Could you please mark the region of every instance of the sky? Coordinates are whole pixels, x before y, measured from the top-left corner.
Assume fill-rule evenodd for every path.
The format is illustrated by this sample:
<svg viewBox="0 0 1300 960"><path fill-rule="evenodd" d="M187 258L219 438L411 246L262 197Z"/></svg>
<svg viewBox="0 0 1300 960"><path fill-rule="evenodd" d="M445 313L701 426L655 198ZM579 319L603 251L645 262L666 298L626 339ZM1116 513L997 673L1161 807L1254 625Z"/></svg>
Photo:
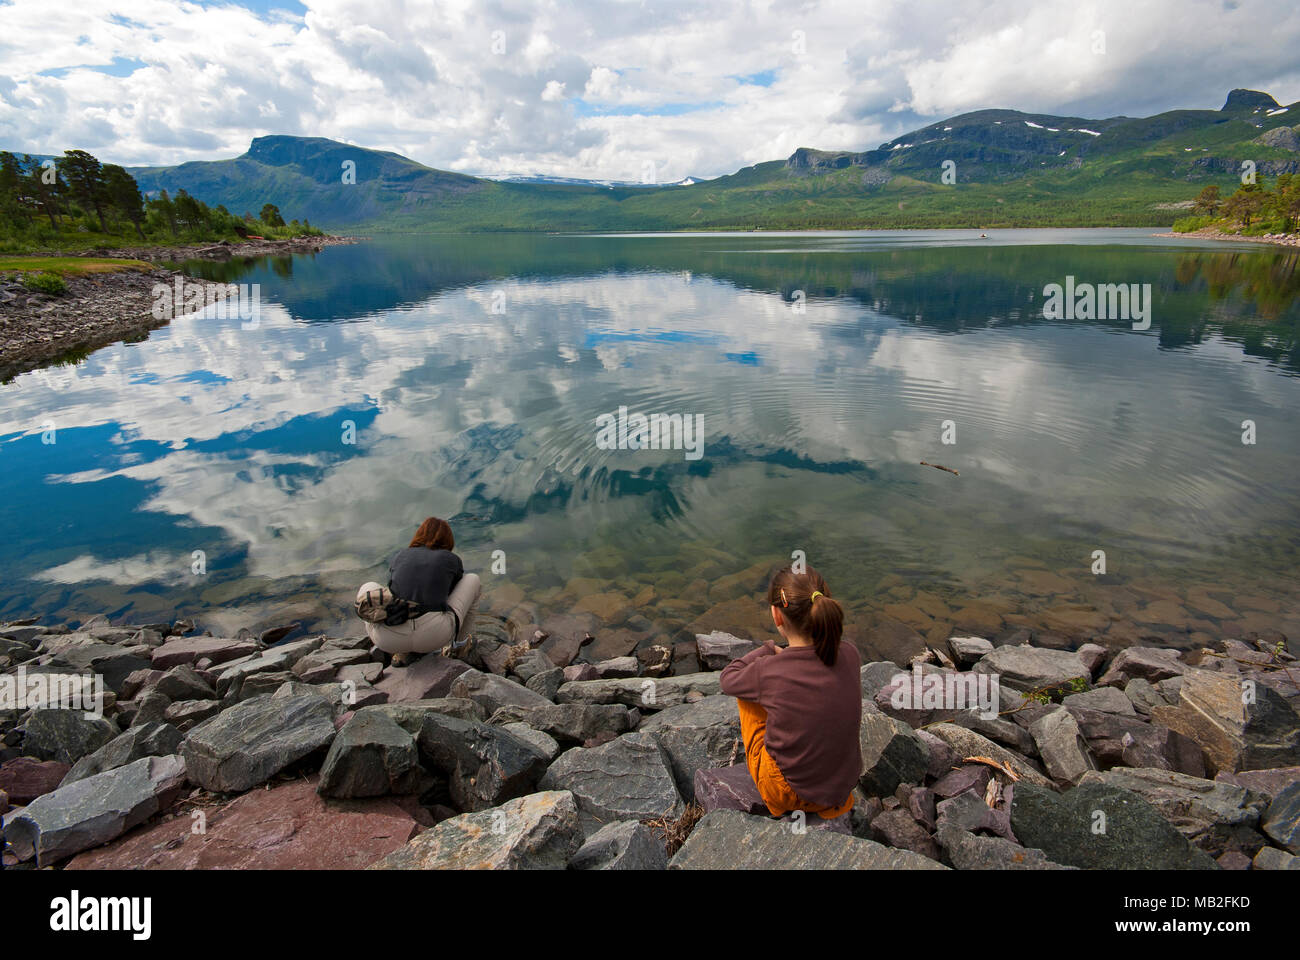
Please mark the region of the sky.
<svg viewBox="0 0 1300 960"><path fill-rule="evenodd" d="M848 2L643 2L628 0L402 2L398 0L250 0L244 3L161 0L0 0L0 150L55 154L76 147L122 165L157 165L241 155L260 134L319 136L402 154L433 167L482 176L537 175L658 182L723 175L758 162L784 158L800 146L861 151L956 113L995 107L1084 117L1141 116L1178 108L1218 109L1234 86L1265 90L1283 104L1300 100L1300 5L1292 0L944 0L852 0Z"/></svg>

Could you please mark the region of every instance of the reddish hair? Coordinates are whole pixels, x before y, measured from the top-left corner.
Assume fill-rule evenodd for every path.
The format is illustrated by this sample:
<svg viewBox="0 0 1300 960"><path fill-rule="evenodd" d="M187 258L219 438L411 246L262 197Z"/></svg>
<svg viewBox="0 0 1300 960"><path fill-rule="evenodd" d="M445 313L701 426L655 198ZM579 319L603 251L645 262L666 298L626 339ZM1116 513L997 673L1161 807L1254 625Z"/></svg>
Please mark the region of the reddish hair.
<svg viewBox="0 0 1300 960"><path fill-rule="evenodd" d="M453 550L455 541L449 524L441 518L429 517L422 522L411 541L408 547L424 547L434 550Z"/></svg>
<svg viewBox="0 0 1300 960"><path fill-rule="evenodd" d="M807 567L804 573L795 574L792 567L786 567L775 574L769 586L767 597L769 604L780 608L782 616L798 634L812 640L816 654L828 666L834 666L843 629L843 611L838 602L831 597L827 584L816 570ZM813 593L821 594L814 598Z"/></svg>

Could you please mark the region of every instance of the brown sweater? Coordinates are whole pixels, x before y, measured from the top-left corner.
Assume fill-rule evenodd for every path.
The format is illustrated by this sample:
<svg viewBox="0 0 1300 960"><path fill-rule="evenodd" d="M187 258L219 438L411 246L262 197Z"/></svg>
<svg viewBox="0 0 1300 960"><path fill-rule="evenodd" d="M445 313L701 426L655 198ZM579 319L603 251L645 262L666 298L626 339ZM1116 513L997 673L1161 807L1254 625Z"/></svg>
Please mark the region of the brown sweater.
<svg viewBox="0 0 1300 960"><path fill-rule="evenodd" d="M778 652L771 642L728 664L719 676L722 693L758 703L767 711L766 748L792 789L805 801L828 806L844 803L861 775L859 732L861 717L860 655L852 645L841 641L834 668L825 666L812 647L787 647Z"/></svg>

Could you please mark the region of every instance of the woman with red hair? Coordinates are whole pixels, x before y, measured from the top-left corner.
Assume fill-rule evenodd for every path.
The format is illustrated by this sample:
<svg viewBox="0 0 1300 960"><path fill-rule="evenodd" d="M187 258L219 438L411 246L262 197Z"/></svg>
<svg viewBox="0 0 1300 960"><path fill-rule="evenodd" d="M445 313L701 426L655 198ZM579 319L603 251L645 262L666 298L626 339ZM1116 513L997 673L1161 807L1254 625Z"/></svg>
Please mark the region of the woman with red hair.
<svg viewBox="0 0 1300 960"><path fill-rule="evenodd" d="M461 559L453 552L455 541L449 524L441 518L429 517L418 528L408 547L398 552L390 564L389 588L395 597L416 605L409 620L397 625L367 622L366 630L375 647L392 654L392 665L403 666L415 655L437 651L461 657L469 650L474 610L481 591L481 580L475 573L464 573ZM378 583L369 582L358 591L358 604L369 593L382 589Z"/></svg>

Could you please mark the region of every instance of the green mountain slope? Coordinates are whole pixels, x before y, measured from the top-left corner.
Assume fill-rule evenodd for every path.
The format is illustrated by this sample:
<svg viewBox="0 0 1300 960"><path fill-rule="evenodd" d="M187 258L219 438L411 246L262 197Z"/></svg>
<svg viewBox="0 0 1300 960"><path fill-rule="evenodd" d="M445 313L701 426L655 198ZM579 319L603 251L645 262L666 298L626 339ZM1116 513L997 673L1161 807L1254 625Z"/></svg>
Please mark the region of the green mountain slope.
<svg viewBox="0 0 1300 960"><path fill-rule="evenodd" d="M246 155L230 160L186 163L175 167L130 169L145 193L183 188L200 199L238 213L269 201L295 216L330 229L452 232L960 227L1169 225L1206 183L1218 183L1228 194L1237 186L1243 160L1253 161L1260 179L1300 169L1300 102L1283 108L1265 93L1234 89L1221 110L1175 110L1147 118L1116 117L1098 120L991 109L968 113L924 127L868 152L831 152L800 148L785 160L762 163L727 176L686 186L610 188L567 184L499 182L432 169L401 156L317 138L270 136L255 139ZM355 184L343 181L348 162L355 164Z"/></svg>

